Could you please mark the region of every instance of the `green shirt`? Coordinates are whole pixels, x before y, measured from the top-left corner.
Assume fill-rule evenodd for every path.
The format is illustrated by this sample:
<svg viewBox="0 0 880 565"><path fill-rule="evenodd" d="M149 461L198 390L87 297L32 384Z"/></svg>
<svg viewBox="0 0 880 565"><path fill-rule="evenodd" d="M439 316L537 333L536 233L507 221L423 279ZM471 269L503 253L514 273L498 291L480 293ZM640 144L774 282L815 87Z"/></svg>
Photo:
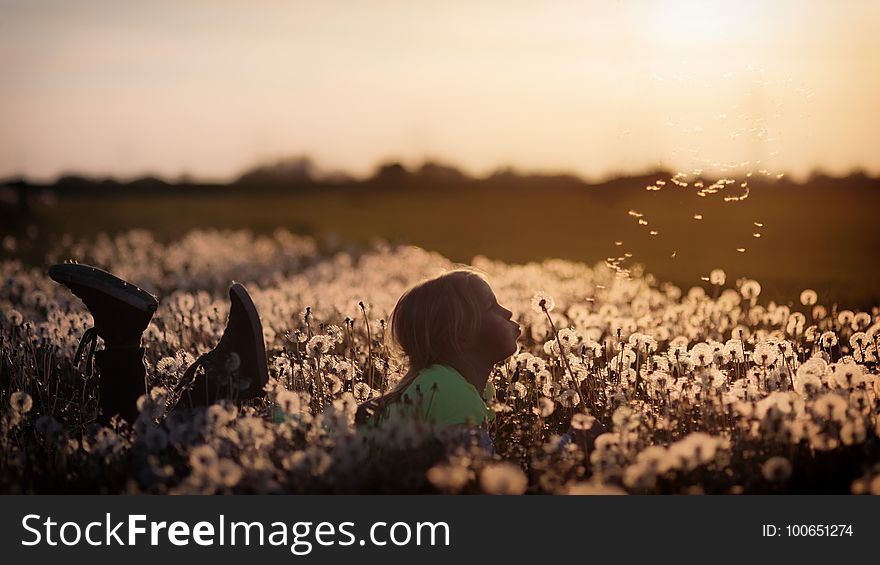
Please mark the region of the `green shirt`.
<svg viewBox="0 0 880 565"><path fill-rule="evenodd" d="M495 395L495 389L489 379L481 397L474 386L469 382L456 370L450 366L435 364L421 371L404 392L415 403L418 399L417 386L421 394L421 417L427 421L432 421L438 430L449 426L469 423L478 426L494 419L494 412L487 405ZM387 410L387 417L392 418L399 417L404 410L403 395L400 400L390 405Z"/></svg>

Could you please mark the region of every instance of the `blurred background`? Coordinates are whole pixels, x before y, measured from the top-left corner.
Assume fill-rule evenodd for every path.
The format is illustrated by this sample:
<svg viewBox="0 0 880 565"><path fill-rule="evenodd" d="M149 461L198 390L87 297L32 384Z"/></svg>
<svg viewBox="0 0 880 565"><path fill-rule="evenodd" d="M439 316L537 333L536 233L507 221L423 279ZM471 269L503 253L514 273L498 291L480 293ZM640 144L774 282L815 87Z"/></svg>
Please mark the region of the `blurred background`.
<svg viewBox="0 0 880 565"><path fill-rule="evenodd" d="M0 0L0 232L3 254L39 264L53 240L138 228L153 230L159 239L175 238L195 227L244 228L267 232L281 226L330 242L361 243L377 238L422 246L467 263L477 254L514 263L558 257L628 268L640 263L658 278L687 287L704 284L711 268L762 282L764 299L793 302L802 288L815 288L827 303L864 308L880 304L880 231L876 228L880 206L880 126L879 3L869 0L696 1L692 0L543 2L314 2L191 0L141 2Z"/></svg>

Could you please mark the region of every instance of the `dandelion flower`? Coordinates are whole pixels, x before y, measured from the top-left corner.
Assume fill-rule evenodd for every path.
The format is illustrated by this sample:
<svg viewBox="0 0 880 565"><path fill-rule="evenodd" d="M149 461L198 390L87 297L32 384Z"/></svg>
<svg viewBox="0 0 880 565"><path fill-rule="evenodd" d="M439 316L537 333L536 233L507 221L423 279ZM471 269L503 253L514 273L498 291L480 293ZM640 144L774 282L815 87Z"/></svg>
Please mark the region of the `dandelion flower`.
<svg viewBox="0 0 880 565"><path fill-rule="evenodd" d="M189 456L189 462L194 471L200 473L206 473L212 468L218 464L219 458L214 448L208 445L201 445L191 449Z"/></svg>
<svg viewBox="0 0 880 565"><path fill-rule="evenodd" d="M300 396L295 392L287 389L283 389L278 392L276 399L277 406L285 413L290 414L296 414L300 412L301 408L301 403Z"/></svg>
<svg viewBox="0 0 880 565"><path fill-rule="evenodd" d="M580 403L580 395L576 390L572 389L567 389L560 394L558 400L560 404L564 407L569 408L573 407Z"/></svg>
<svg viewBox="0 0 880 565"><path fill-rule="evenodd" d="M373 391L366 383L360 382L354 385L353 389L353 393L355 397L358 402L363 402L369 399L373 395Z"/></svg>
<svg viewBox="0 0 880 565"><path fill-rule="evenodd" d="M460 465L444 464L439 464L428 470L427 475L428 480L434 487L443 492L450 493L456 493L466 486L470 479L471 475L468 468Z"/></svg>
<svg viewBox="0 0 880 565"><path fill-rule="evenodd" d="M19 311L14 309L9 309L6 314L7 321L13 326L20 326L23 322L23 316Z"/></svg>
<svg viewBox="0 0 880 565"><path fill-rule="evenodd" d="M483 491L488 494L495 495L516 495L523 494L527 488L528 482L527 477L520 467L508 462L488 464L482 471L480 475L480 484Z"/></svg>
<svg viewBox="0 0 880 565"><path fill-rule="evenodd" d="M838 339L836 333L829 331L827 331L821 334L820 341L821 345L825 348L829 348L833 347L838 344Z"/></svg>
<svg viewBox="0 0 880 565"><path fill-rule="evenodd" d="M587 414L581 413L577 413L572 417L571 422L571 426L573 429L582 431L591 429L594 425L595 419L594 417Z"/></svg>
<svg viewBox="0 0 880 565"><path fill-rule="evenodd" d="M325 335L315 335L307 342L307 350L312 357L317 357L329 352L333 344L333 340Z"/></svg>
<svg viewBox="0 0 880 565"><path fill-rule="evenodd" d="M819 377L812 373L800 370L800 367L794 379L794 390L799 394L806 397L813 397L822 387L822 382Z"/></svg>
<svg viewBox="0 0 880 565"><path fill-rule="evenodd" d="M555 302L552 297L543 292L538 292L532 297L531 302L533 309L538 313L551 312L555 306Z"/></svg>
<svg viewBox="0 0 880 565"><path fill-rule="evenodd" d="M338 376L344 381L351 381L355 375L355 371L354 367L350 362L346 361L339 361L335 366L335 370Z"/></svg>
<svg viewBox="0 0 880 565"><path fill-rule="evenodd" d="M21 391L16 391L10 395L9 400L10 406L15 414L22 415L27 413L32 409L33 403L32 397L27 392Z"/></svg>
<svg viewBox="0 0 880 565"><path fill-rule="evenodd" d="M243 471L239 465L230 459L224 458L207 469L207 476L216 484L224 487L231 488L237 485L240 481L243 475Z"/></svg>
<svg viewBox="0 0 880 565"><path fill-rule="evenodd" d="M836 420L840 421L844 419L848 405L847 401L840 396L834 393L826 393L814 401L812 405L813 412L818 415L830 420Z"/></svg>
<svg viewBox="0 0 880 565"><path fill-rule="evenodd" d="M714 359L714 351L711 346L706 343L702 342L693 346L689 352L689 355L692 361L699 367L705 367L711 364Z"/></svg>
<svg viewBox="0 0 880 565"><path fill-rule="evenodd" d="M767 460L762 466L762 475L768 482L779 483L785 482L791 475L792 471L792 465L788 459L780 456L775 456Z"/></svg>
<svg viewBox="0 0 880 565"><path fill-rule="evenodd" d="M550 416L553 412L555 408L555 405L553 401L546 397L542 397L538 399L537 405L532 408L532 412L542 418L546 418Z"/></svg>
<svg viewBox="0 0 880 565"><path fill-rule="evenodd" d="M800 301L802 305L806 306L810 306L815 305L818 299L818 296L815 290L807 289L802 291L800 295Z"/></svg>
<svg viewBox="0 0 880 565"><path fill-rule="evenodd" d="M752 354L752 360L759 365L763 367L766 367L772 364L777 360L778 356L776 349L773 346L766 342L762 342L756 346Z"/></svg>
<svg viewBox="0 0 880 565"><path fill-rule="evenodd" d="M761 292L761 286L757 281L753 280L745 280L742 284L740 290L741 294L745 299L750 300L756 298Z"/></svg>
<svg viewBox="0 0 880 565"><path fill-rule="evenodd" d="M333 375L327 375L325 378L325 385L328 389L331 395L335 395L339 394L342 390L343 386L343 381L339 378Z"/></svg>
<svg viewBox="0 0 880 565"><path fill-rule="evenodd" d="M710 272L709 281L712 285L719 286L723 286L726 281L726 274L724 270L720 269L715 269Z"/></svg>
<svg viewBox="0 0 880 565"><path fill-rule="evenodd" d="M864 349L870 343L867 334L864 332L856 332L850 336L849 343L853 349Z"/></svg>

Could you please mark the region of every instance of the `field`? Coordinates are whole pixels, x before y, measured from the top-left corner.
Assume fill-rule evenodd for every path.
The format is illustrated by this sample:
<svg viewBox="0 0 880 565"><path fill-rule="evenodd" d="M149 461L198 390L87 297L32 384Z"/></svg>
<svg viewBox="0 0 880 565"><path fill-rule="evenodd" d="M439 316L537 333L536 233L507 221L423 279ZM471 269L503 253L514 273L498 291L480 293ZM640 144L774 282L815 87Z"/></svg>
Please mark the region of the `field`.
<svg viewBox="0 0 880 565"><path fill-rule="evenodd" d="M405 193L390 201L351 194L290 196L262 195L235 215L236 197L208 200L175 196L172 200L66 199L34 210L38 234L15 236L0 267L0 386L0 491L5 492L210 493L301 492L606 493L880 493L880 418L877 337L880 327L879 309L834 306L830 291L814 293L807 281L829 284L867 273L868 285L828 287L856 303L876 304L876 230L863 222L877 210L846 204L847 224L823 225L840 209L763 209L767 240L791 246L792 257L744 253L761 259L750 270L772 280L732 276L748 263L732 263L731 272L704 270L708 280L677 286L635 267L623 278L602 259L587 263L556 258L517 264L525 258L562 256L575 248L587 253L599 247L588 230L611 224L604 209L559 206L553 192L529 197L523 192L508 195L514 206L480 194L431 198ZM369 435L352 424L356 404L392 386L406 368L385 339L386 321L397 298L410 284L455 266L445 255L406 245L348 243L380 234L393 237L413 230L410 240L460 259L476 247L485 256L465 259L481 271L524 329L518 354L494 370L494 454L472 442L435 435L429 428L393 422ZM69 257L104 267L162 297L146 338L149 391L136 424L96 425L96 380L72 360L80 337L92 321L80 303L45 275L45 264ZM212 348L224 328L228 307L225 290L233 278L249 287L262 316L272 379L265 398L242 407L224 403L190 413L176 407L171 389L194 357ZM722 264L729 234L715 226L716 236L690 249ZM313 228L320 240L272 227L279 218ZM211 221L223 227L252 222L251 230L189 230L191 222ZM841 258L833 263L816 240L826 239ZM623 236L610 232L595 237L603 245ZM787 275L786 284L773 284L773 272ZM786 296L771 303L767 287ZM46 234L55 231L75 234L54 240ZM335 231L342 244L327 239L325 230ZM681 229L681 242L699 236ZM704 269L696 257L687 268Z"/></svg>
<svg viewBox="0 0 880 565"><path fill-rule="evenodd" d="M815 288L825 304L866 310L880 303L880 263L876 259L880 233L876 228L880 199L880 180L857 175L841 178L818 176L800 184L756 174L750 178L750 197L739 202L724 201L744 192L737 184L701 198L693 188L674 187L670 173L658 173L588 184L571 177L538 177L501 173L485 179L463 178L445 169L427 166L415 171L380 174L364 181L299 183L265 176L229 186L159 185L145 181L121 185L93 182L66 182L36 190L26 217L13 207L0 205L1 232L18 243L8 257L20 257L30 264L41 265L49 249L64 236L94 237L103 232L111 235L135 228L148 229L160 242L178 239L193 228L246 229L269 235L277 228L315 237L320 245L369 244L374 238L422 247L467 264L477 255L517 264L554 258L590 263L631 254L628 265L640 264L658 279L685 288L702 284L712 269L724 268L731 280L751 277L764 285L763 299L792 306L803 288ZM648 225L642 227L628 211L640 212ZM657 182L667 183L663 191L645 191Z"/></svg>

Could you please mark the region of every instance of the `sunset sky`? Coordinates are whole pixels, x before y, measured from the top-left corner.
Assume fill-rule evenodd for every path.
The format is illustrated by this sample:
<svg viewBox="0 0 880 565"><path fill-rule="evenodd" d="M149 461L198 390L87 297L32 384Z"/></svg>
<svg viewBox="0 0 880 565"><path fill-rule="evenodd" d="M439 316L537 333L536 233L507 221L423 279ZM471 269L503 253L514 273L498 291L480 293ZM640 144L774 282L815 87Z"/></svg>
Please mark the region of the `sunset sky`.
<svg viewBox="0 0 880 565"><path fill-rule="evenodd" d="M399 159L414 166L429 158L456 165L473 174L485 174L508 164L526 172L572 172L592 179L662 167L678 171L729 167L764 168L802 178L815 169L839 175L855 168L880 174L880 2L869 0L645 0L434 2L389 1L177 0L130 1L86 0L0 0L0 178L20 174L49 180L64 172L125 177L152 174L173 178L186 173L203 180L225 180L254 165L296 155L310 155L322 169L368 175L382 160Z"/></svg>

